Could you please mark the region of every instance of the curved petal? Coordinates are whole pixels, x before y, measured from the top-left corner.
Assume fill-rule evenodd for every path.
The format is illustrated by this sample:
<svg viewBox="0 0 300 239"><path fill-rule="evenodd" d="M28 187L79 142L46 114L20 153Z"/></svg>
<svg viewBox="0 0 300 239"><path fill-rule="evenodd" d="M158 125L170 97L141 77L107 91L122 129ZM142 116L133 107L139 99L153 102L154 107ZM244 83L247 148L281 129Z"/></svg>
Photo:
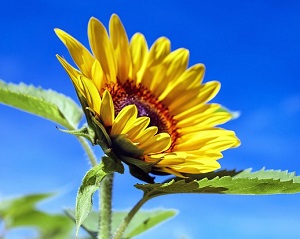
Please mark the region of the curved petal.
<svg viewBox="0 0 300 239"><path fill-rule="evenodd" d="M181 48L170 53L164 60L161 64L164 65L166 70L164 76L164 80L162 81L155 81L153 80L150 87L150 91L155 92L155 94L158 98L164 91L168 91L168 89L177 79L186 69L188 64L189 55L189 51L187 49Z"/></svg>
<svg viewBox="0 0 300 239"><path fill-rule="evenodd" d="M151 85L156 68L165 58L168 54L170 54L170 40L164 37L161 37L156 40L151 47L147 60L147 62L145 70L142 77L141 78L141 83L149 89Z"/></svg>
<svg viewBox="0 0 300 239"><path fill-rule="evenodd" d="M108 126L112 126L115 117L115 113L114 106L112 98L110 94L106 89L103 94L101 106L100 111L100 118L103 123L106 127Z"/></svg>
<svg viewBox="0 0 300 239"><path fill-rule="evenodd" d="M171 138L169 134L165 133L160 133L149 139L149 140L138 146L140 149L144 150L144 154L155 153L159 153L166 150L170 147L171 143Z"/></svg>
<svg viewBox="0 0 300 239"><path fill-rule="evenodd" d="M101 65L106 78L109 82L116 82L116 62L115 60L113 48L110 40L109 39L107 32L105 28L101 22L97 19L95 18L91 18L88 24L88 33L89 41L92 51L94 55L100 63Z"/></svg>
<svg viewBox="0 0 300 239"><path fill-rule="evenodd" d="M137 109L135 105L128 105L121 110L112 124L111 135L122 134L126 134L127 132L135 121L137 117Z"/></svg>
<svg viewBox="0 0 300 239"><path fill-rule="evenodd" d="M146 66L148 54L148 46L146 41L144 35L143 35L139 33L135 33L131 39L130 45L132 64L132 69L131 76L130 78L136 82L136 85L141 82L141 78L144 72Z"/></svg>
<svg viewBox="0 0 300 239"><path fill-rule="evenodd" d="M65 45L69 51L74 61L79 68L82 72L82 73L88 77L91 77L91 70L94 60L94 58L88 50L78 41L70 35L63 31L64 30L58 29L56 27L55 32L60 39Z"/></svg>
<svg viewBox="0 0 300 239"><path fill-rule="evenodd" d="M100 114L100 110L101 100L100 96L96 87L92 81L84 76L79 76L79 80L82 84L83 85L84 95L88 103L89 107L91 107L98 115Z"/></svg>
<svg viewBox="0 0 300 239"><path fill-rule="evenodd" d="M139 134L139 133L144 131L149 124L150 122L150 118L148 117L138 117L132 126L132 128L128 130L127 134L130 139L134 142L136 142L136 139L135 139Z"/></svg>
<svg viewBox="0 0 300 239"><path fill-rule="evenodd" d="M57 58L64 68L71 79L76 88L77 89L81 91L82 94L83 92L78 81L78 76L81 75L81 72L80 72L76 69L71 66L65 59L58 55L56 55Z"/></svg>
<svg viewBox="0 0 300 239"><path fill-rule="evenodd" d="M129 73L131 70L132 65L131 61L130 48L128 38L125 30L122 23L119 18L116 14L113 14L110 20L110 26L109 24L111 42L114 50L117 64L117 74L118 80L122 83L124 83L129 77Z"/></svg>

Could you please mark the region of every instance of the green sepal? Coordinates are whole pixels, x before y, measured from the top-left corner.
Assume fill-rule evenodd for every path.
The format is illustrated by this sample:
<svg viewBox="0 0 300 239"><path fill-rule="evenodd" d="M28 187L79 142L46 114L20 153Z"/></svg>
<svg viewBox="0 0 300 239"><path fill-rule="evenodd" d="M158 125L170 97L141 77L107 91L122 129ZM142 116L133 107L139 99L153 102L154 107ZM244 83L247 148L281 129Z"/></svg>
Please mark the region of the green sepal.
<svg viewBox="0 0 300 239"><path fill-rule="evenodd" d="M77 230L76 231L76 237L78 234L78 232L81 225L85 220L91 211L93 202L92 201L92 197L96 190L98 190L100 186L100 182L103 180L106 175L106 173L103 169L103 164L98 164L89 170L86 174L83 179L80 187L77 194L76 201L75 217Z"/></svg>
<svg viewBox="0 0 300 239"><path fill-rule="evenodd" d="M143 150L140 149L127 138L126 135L124 135L118 134L120 135L115 135L111 136L112 142L112 146L119 154L124 155L130 155L130 157L139 157L143 155Z"/></svg>
<svg viewBox="0 0 300 239"><path fill-rule="evenodd" d="M95 135L95 140L92 144L98 144L103 150L104 151L111 147L111 141L109 136L106 131L105 127L99 121L95 116L95 114L89 106L84 96L78 91L76 91L77 95L79 99L83 110L86 117L87 123L91 131L93 131Z"/></svg>
<svg viewBox="0 0 300 239"><path fill-rule="evenodd" d="M124 156L120 156L121 161L128 165L131 175L139 179L148 183L154 183L154 181L155 177L150 176L149 173L151 173L153 165L153 163L148 163L138 158L133 158Z"/></svg>
<svg viewBox="0 0 300 239"><path fill-rule="evenodd" d="M149 173L152 171L152 168L154 164L152 163L148 163L138 158L127 157L125 156L120 156L120 159L125 163L129 165L129 164L135 166L139 168L144 172L148 174Z"/></svg>
<svg viewBox="0 0 300 239"><path fill-rule="evenodd" d="M135 166L136 165L127 164L129 168L130 174L136 178L143 181L148 183L153 184L154 182L155 177L153 177L146 173L140 168Z"/></svg>
<svg viewBox="0 0 300 239"><path fill-rule="evenodd" d="M102 160L103 165L104 163L103 170L108 173L113 172L117 172L121 174L125 173L124 172L124 166L120 160L116 159L115 160L110 157L106 156L104 156L103 155Z"/></svg>
<svg viewBox="0 0 300 239"><path fill-rule="evenodd" d="M106 131L105 127L100 123L98 119L96 119L96 117L92 115L92 112L90 112L90 116L92 121L93 126L93 130L94 128L98 140L95 142L100 145L104 152L105 151L111 147L112 143L110 138Z"/></svg>

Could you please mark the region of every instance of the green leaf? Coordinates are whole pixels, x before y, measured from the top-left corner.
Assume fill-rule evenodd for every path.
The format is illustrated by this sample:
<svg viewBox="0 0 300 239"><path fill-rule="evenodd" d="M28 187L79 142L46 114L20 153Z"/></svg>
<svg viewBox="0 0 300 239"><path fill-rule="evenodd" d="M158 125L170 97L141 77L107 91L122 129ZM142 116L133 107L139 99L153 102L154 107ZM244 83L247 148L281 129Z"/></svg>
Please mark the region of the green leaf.
<svg viewBox="0 0 300 239"><path fill-rule="evenodd" d="M95 191L100 188L100 183L104 178L106 176L106 172L103 171L103 164L98 164L87 172L82 181L82 183L77 194L76 201L76 208L75 212L76 224L77 228L76 235L77 237L80 226L85 220L90 212L92 208L92 197Z"/></svg>
<svg viewBox="0 0 300 239"><path fill-rule="evenodd" d="M177 214L177 211L172 209L156 209L158 210L140 211L138 212L128 226L126 230L123 238L126 239L132 238L148 230L169 219L173 217ZM89 214L87 218L81 226L88 232L91 237L96 239L97 235L99 219L99 213L94 211ZM112 230L115 231L121 223L128 213L127 211L114 211L112 215ZM74 212L71 210L67 210L66 214L74 220Z"/></svg>
<svg viewBox="0 0 300 239"><path fill-rule="evenodd" d="M289 173L286 171L263 170L252 172L248 169L238 173L238 172L234 175L230 170L227 176L224 171L220 174L224 176L219 176L217 171L214 178L212 173L210 174L210 178L205 178L198 180L180 179L176 178L166 183L160 184L140 184L134 185L139 189L143 190L145 195L150 198L167 194L184 193L204 193L227 194L252 195L275 194L285 194L300 193L300 176L295 176L295 173Z"/></svg>
<svg viewBox="0 0 300 239"><path fill-rule="evenodd" d="M36 203L48 197L53 194L34 194L1 201L0 205L0 218L4 221L6 229L10 230L19 227L32 227L38 230L40 238L47 239L63 239L67 238L70 234L73 224L71 220L64 215L56 214L49 214L36 209Z"/></svg>
<svg viewBox="0 0 300 239"><path fill-rule="evenodd" d="M68 129L76 129L83 115L82 110L72 99L62 94L56 92L52 90L46 90L22 83L18 84L8 83L0 80L0 103L2 103L19 109L47 119L56 123L63 126Z"/></svg>
<svg viewBox="0 0 300 239"><path fill-rule="evenodd" d="M48 198L54 194L46 193L48 194L32 194L19 197L5 200L1 201L0 206L0 217L8 222L14 221L8 218L16 218L33 210L38 202L47 198ZM11 225L5 225L9 227Z"/></svg>
<svg viewBox="0 0 300 239"><path fill-rule="evenodd" d="M144 212L138 213L136 214L129 226L125 232L124 237L126 239L132 238L141 234L146 231L163 222L173 217L177 214L177 210L157 210L155 211Z"/></svg>

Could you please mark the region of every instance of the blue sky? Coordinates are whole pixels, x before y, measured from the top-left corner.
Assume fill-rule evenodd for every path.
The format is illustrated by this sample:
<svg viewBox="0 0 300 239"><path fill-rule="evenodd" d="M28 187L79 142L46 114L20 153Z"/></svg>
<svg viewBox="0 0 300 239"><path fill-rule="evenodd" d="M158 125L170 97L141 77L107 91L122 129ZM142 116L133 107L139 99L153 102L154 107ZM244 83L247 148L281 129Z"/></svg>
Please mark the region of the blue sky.
<svg viewBox="0 0 300 239"><path fill-rule="evenodd" d="M97 17L107 26L111 14L116 13L120 16L130 38L136 32L143 32L150 46L159 36L166 36L172 41L172 49L184 47L190 50L190 65L200 62L206 65L205 81L218 79L222 84L221 93L213 100L242 113L240 118L226 124L225 127L236 131L242 142L241 148L225 152L224 157L220 162L224 169L239 169L252 168L256 170L263 168L296 171L300 174L299 152L300 144L299 136L300 100L300 2L295 0L287 1L266 0L242 1L172 1L168 0L136 1L69 1L21 1L12 0L1 3L0 26L0 79L16 83L23 82L56 90L70 96L77 101L74 90L66 74L56 59L55 54L68 56L68 52L52 31L56 27L66 30L87 46L86 26L91 15ZM81 147L72 136L61 133L55 128L55 124L0 104L1 123L0 146L0 196L20 195L26 193L57 191L60 195L41 206L46 209L57 212L64 207L73 207L77 189L84 174L89 167ZM168 238L177 239L187 237L191 239L206 238L270 238L275 239L284 238L295 239L300 237L299 195L258 196L186 195L175 195L156 198L145 205L145 209L166 207L180 210L179 215L162 226L151 231L140 238ZM141 194L132 187L137 180L128 175L117 175L116 181L114 208L119 209L129 209ZM19 235L11 235L11 238L24 238Z"/></svg>

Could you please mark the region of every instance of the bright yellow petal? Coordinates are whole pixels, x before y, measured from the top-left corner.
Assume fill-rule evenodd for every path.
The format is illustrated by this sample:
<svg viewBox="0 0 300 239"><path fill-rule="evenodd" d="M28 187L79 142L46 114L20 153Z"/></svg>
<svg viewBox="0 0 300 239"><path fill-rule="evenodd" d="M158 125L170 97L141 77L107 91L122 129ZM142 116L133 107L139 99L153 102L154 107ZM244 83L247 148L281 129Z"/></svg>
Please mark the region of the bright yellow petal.
<svg viewBox="0 0 300 239"><path fill-rule="evenodd" d="M221 86L220 82L216 81L211 81L201 85L201 88L198 97L201 102L205 103L209 101L214 98L219 91Z"/></svg>
<svg viewBox="0 0 300 239"><path fill-rule="evenodd" d="M71 36L62 30L58 29L55 29L55 32L60 39L65 45L68 49L74 61L79 68L82 72L82 73L88 77L91 77L91 70L94 60L93 56L91 54L81 43Z"/></svg>
<svg viewBox="0 0 300 239"><path fill-rule="evenodd" d="M181 48L170 53L164 60L164 61L160 64L165 65L166 70L164 76L164 80L162 81L157 81L153 80L150 87L150 91L155 92L155 94L158 98L167 88L168 87L173 84L173 82L177 80L177 79L186 69L188 64L189 52L187 49Z"/></svg>
<svg viewBox="0 0 300 239"><path fill-rule="evenodd" d="M99 93L96 87L92 81L84 76L79 76L79 80L83 85L84 91L84 95L88 103L89 107L91 107L98 115L100 114L100 110L101 100Z"/></svg>
<svg viewBox="0 0 300 239"><path fill-rule="evenodd" d="M160 133L149 139L149 140L138 146L140 149L144 150L144 154L153 153L159 153L166 150L170 147L171 143L171 138L169 134L165 133Z"/></svg>
<svg viewBox="0 0 300 239"><path fill-rule="evenodd" d="M193 107L207 103L210 100L217 94L220 88L220 83L216 81L211 81L199 86L189 89L185 90L185 94L180 94L177 98L174 94L174 100L170 103L169 108L170 112L171 110L172 115L176 115Z"/></svg>
<svg viewBox="0 0 300 239"><path fill-rule="evenodd" d="M187 153L185 152L173 152L171 153L167 153L153 154L147 155L145 156L145 160L146 162L155 163L160 166L166 166L171 165L184 163L187 156Z"/></svg>
<svg viewBox="0 0 300 239"><path fill-rule="evenodd" d="M125 30L122 23L119 18L116 14L113 14L110 20L110 25L109 25L111 41L114 49L117 65L117 74L118 80L122 83L129 79L129 74L131 70L132 65L131 61L130 48L128 38Z"/></svg>
<svg viewBox="0 0 300 239"><path fill-rule="evenodd" d="M105 77L101 66L98 60L96 59L93 64L92 69L92 79L95 85L99 92L100 94L103 87L104 87L105 81Z"/></svg>
<svg viewBox="0 0 300 239"><path fill-rule="evenodd" d="M111 131L111 135L124 134L126 134L129 129L130 129L132 125L135 121L137 117L137 109L135 105L129 105L125 107L119 112L119 113L113 123Z"/></svg>
<svg viewBox="0 0 300 239"><path fill-rule="evenodd" d="M221 106L218 104L213 103L211 104L200 104L190 108L184 111L179 114L174 116L174 119L179 122L179 121L183 120L192 116L199 115L206 115L211 114L215 112L220 109Z"/></svg>
<svg viewBox="0 0 300 239"><path fill-rule="evenodd" d="M205 68L203 64L196 64L188 69L181 75L171 84L167 87L163 93L159 96L159 100L161 100L167 105L168 105L173 101L174 97L189 89L194 88L200 85L202 81L204 76Z"/></svg>
<svg viewBox="0 0 300 239"><path fill-rule="evenodd" d="M146 68L145 69L144 73L141 79L141 83L149 89L155 73L156 68L165 58L170 52L170 40L164 37L160 37L162 38L157 39L151 47L147 60Z"/></svg>
<svg viewBox="0 0 300 239"><path fill-rule="evenodd" d="M103 94L101 106L100 111L101 112L100 117L101 120L105 126L112 126L114 118L115 118L115 113L114 106L112 98L110 94L106 89Z"/></svg>
<svg viewBox="0 0 300 239"><path fill-rule="evenodd" d="M143 35L139 33L135 33L131 39L130 46L132 62L132 71L131 76L130 78L136 82L136 85L141 82L141 77L143 74L146 66L148 54L148 46L146 41L144 35Z"/></svg>
<svg viewBox="0 0 300 239"><path fill-rule="evenodd" d="M184 128L187 130L184 130L180 131L186 133L188 130L195 131L196 127L198 129L202 127L203 128L214 127L214 126L222 124L228 121L232 118L231 114L227 112L215 112L215 113L200 115L202 114L192 116L180 121L178 121L177 126L182 129Z"/></svg>
<svg viewBox="0 0 300 239"><path fill-rule="evenodd" d="M78 76L81 75L81 72L80 72L71 66L65 59L58 55L56 55L57 58L64 68L68 74L76 88L82 92L83 89L81 88L78 82Z"/></svg>
<svg viewBox="0 0 300 239"><path fill-rule="evenodd" d="M97 19L95 18L91 18L88 25L88 33L89 41L92 51L94 55L100 63L101 65L106 78L109 82L116 82L116 62L115 60L113 48L111 42L109 38L106 30L102 23Z"/></svg>
<svg viewBox="0 0 300 239"><path fill-rule="evenodd" d="M136 143L142 144L147 141L151 138L158 132L158 128L155 126L151 126L145 129L145 130L140 132L140 133L135 139Z"/></svg>
<svg viewBox="0 0 300 239"><path fill-rule="evenodd" d="M207 148L209 148L213 149L214 144L212 143L217 142L221 142L222 140L227 142L226 144L234 145L233 140L236 144L236 139L235 135L233 131L226 130L214 128L210 129L201 131L197 131L187 134L182 135L177 141L177 143L174 148L174 150L179 151L188 151L201 149L205 149L207 144L212 146Z"/></svg>
<svg viewBox="0 0 300 239"><path fill-rule="evenodd" d="M150 118L148 117L138 117L132 126L132 128L128 130L127 134L130 139L135 142L136 141L135 139L139 134L139 133L144 131L149 124L150 122Z"/></svg>
<svg viewBox="0 0 300 239"><path fill-rule="evenodd" d="M209 160L203 161L200 163L193 163L195 162L189 163L187 159L186 162L182 164L179 164L170 166L171 169L178 172L182 173L197 174L210 172L214 171L220 168L220 164L217 161L208 159Z"/></svg>

